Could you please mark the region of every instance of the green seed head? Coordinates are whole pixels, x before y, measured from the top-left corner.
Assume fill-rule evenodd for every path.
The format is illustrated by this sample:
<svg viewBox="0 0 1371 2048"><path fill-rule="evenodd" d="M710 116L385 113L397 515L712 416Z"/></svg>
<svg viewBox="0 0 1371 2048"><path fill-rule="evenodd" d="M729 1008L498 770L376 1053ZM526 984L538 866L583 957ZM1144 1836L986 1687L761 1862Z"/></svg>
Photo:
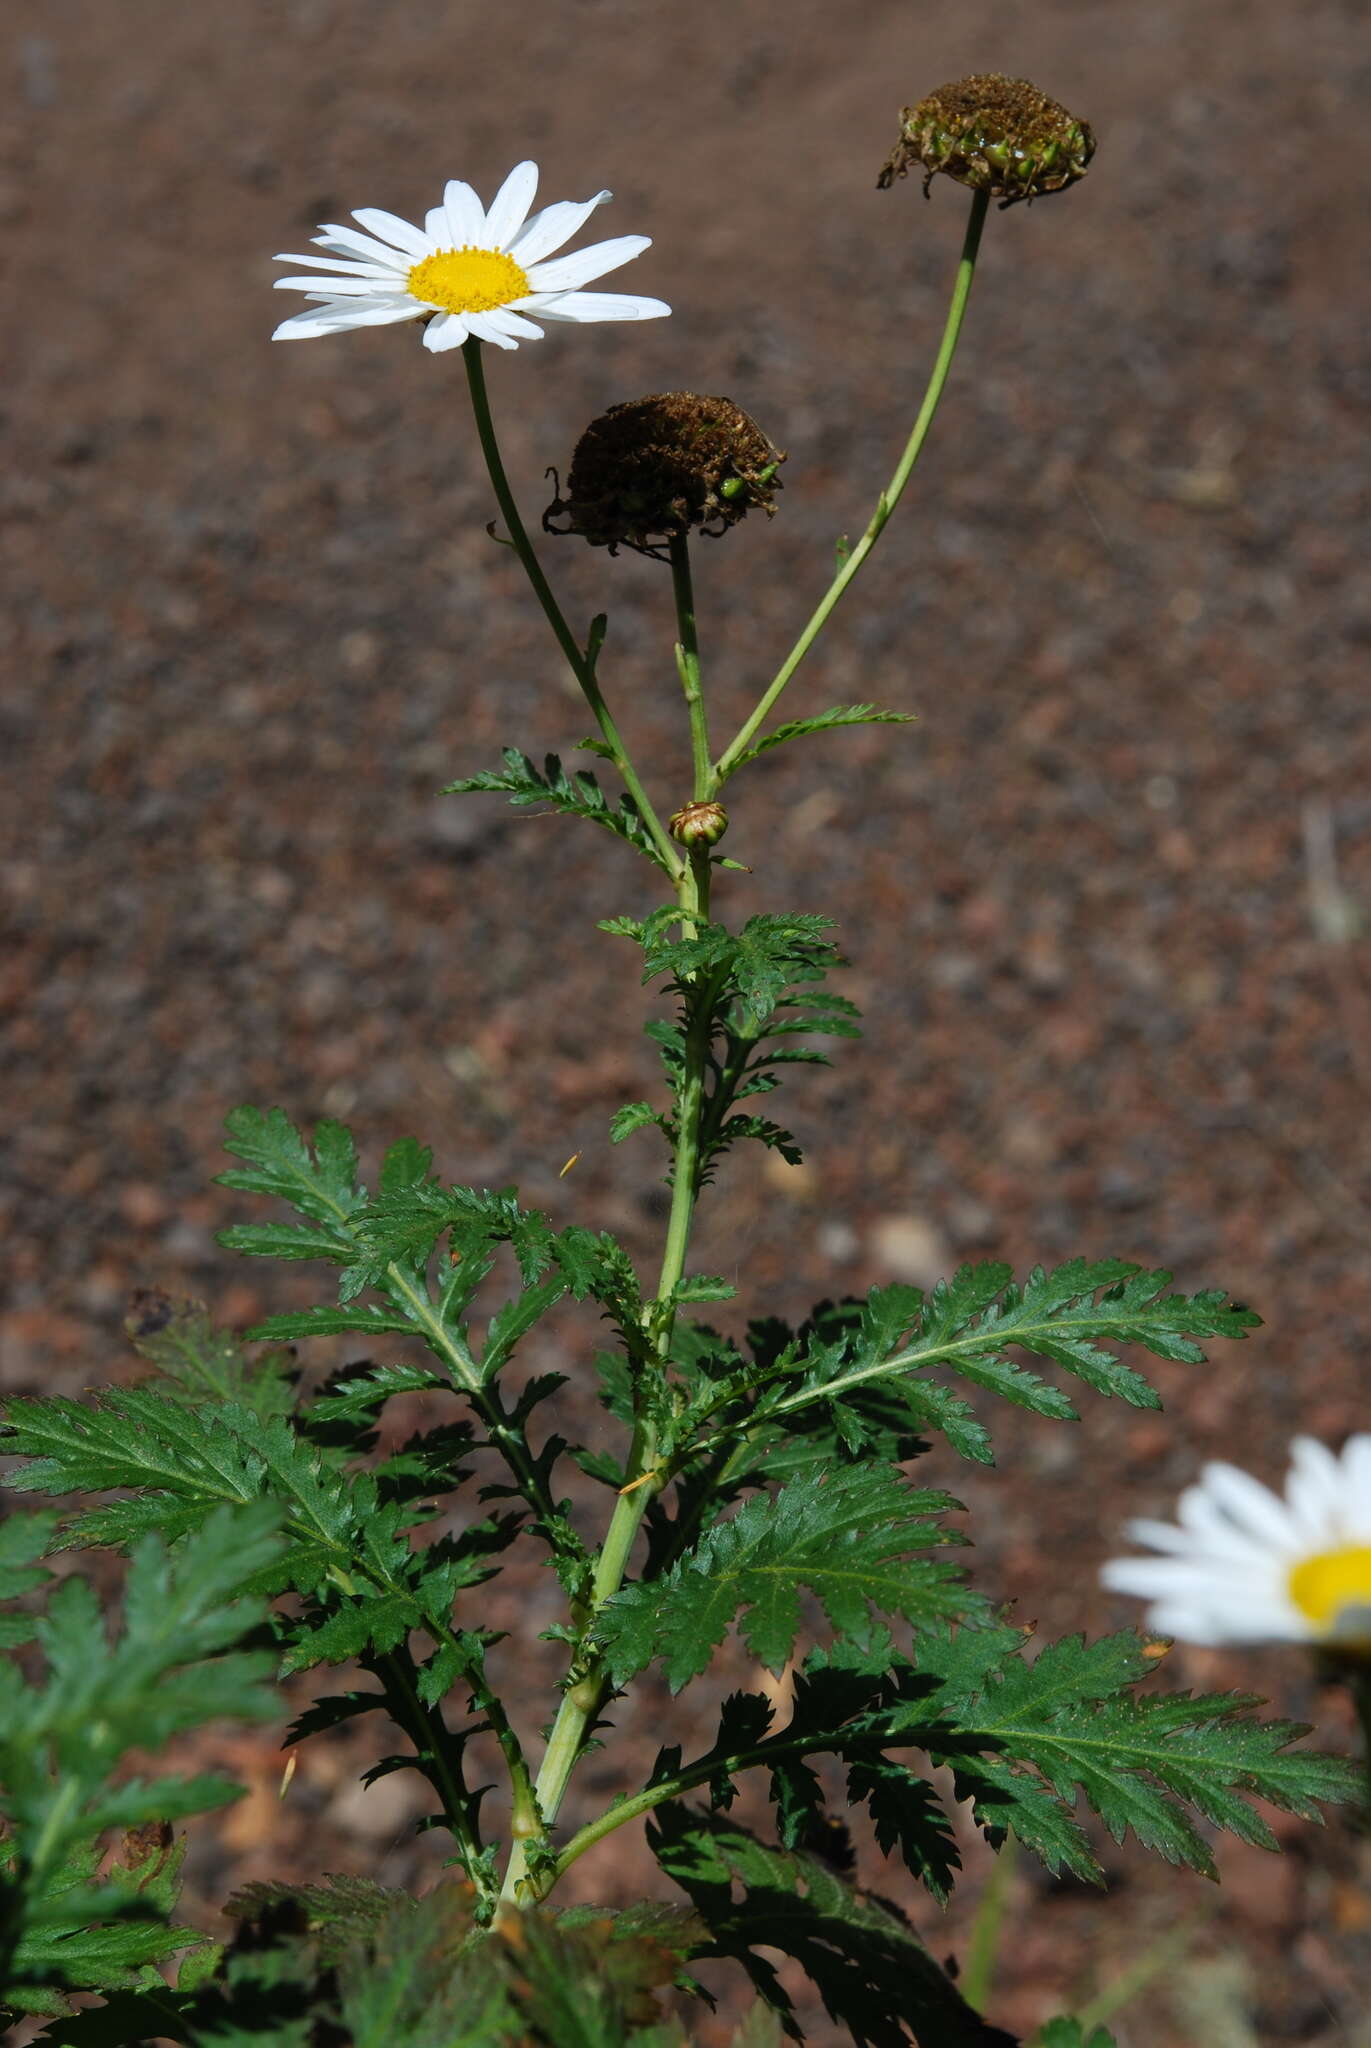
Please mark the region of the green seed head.
<svg viewBox="0 0 1371 2048"><path fill-rule="evenodd" d="M977 74L944 86L901 113L901 135L877 182L884 189L916 165L923 167L925 197L934 175L942 172L961 183L999 198L1003 207L1063 189L1084 176L1096 148L1092 129L1027 81L996 74Z"/></svg>
<svg viewBox="0 0 1371 2048"><path fill-rule="evenodd" d="M745 413L729 399L675 391L615 405L591 423L576 446L565 488L543 515L544 529L556 533L579 533L592 545L608 547L613 554L621 544L660 558L668 552L669 543L695 529L712 537L720 536L755 507L772 516L779 483L776 472L784 457Z"/></svg>

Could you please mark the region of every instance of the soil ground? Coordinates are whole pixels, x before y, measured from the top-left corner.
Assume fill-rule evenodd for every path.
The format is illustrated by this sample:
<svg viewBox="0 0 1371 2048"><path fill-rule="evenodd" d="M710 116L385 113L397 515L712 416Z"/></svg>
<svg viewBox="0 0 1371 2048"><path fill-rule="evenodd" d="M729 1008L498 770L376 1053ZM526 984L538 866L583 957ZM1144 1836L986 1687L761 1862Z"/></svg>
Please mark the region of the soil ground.
<svg viewBox="0 0 1371 2048"><path fill-rule="evenodd" d="M646 1265L663 1210L646 1139L611 1150L608 1115L654 1085L632 960L591 921L651 904L642 876L608 837L434 792L512 743L570 754L587 726L510 556L485 537L490 504L454 359L427 357L410 328L273 349L270 255L367 203L415 218L453 173L487 194L520 155L539 159L548 197L615 189L602 232L655 236L623 285L673 302L670 322L553 332L490 369L514 482L535 517L583 425L611 401L673 386L729 393L790 453L780 514L699 553L704 646L720 730L744 712L890 470L935 343L964 213L955 188L873 190L903 102L971 69L1028 74L1096 125L1101 149L1083 187L991 220L962 355L911 497L787 704L881 700L920 721L782 751L739 788L726 914L797 906L837 919L869 1035L788 1098L808 1159L794 1172L739 1159L705 1208L697 1264L745 1277L749 1309L801 1315L812 1300L989 1256L1029 1264L1117 1253L1254 1303L1266 1326L1204 1368L1163 1367L1164 1417L1089 1403L1079 1427L1001 1420L994 1473L938 1472L972 1507L977 1581L1055 1634L1134 1618L1095 1586L1128 1511L1165 1512L1208 1455L1278 1478L1290 1434L1363 1427L1371 1303L1368 935L1371 894L1371 586L1367 580L1368 263L1356 164L1371 67L1366 0L1043 0L1037 5L601 0L242 0L212 9L159 0L12 0L0 176L11 286L3 434L6 1093L4 1387L74 1391L129 1372L118 1323L132 1285L198 1294L234 1324L309 1297L310 1275L234 1262L212 1232L247 1206L213 1188L223 1111L242 1100L349 1118L366 1152L415 1129L455 1179L519 1186L556 1217L616 1229ZM1371 1907L1351 1837L1290 1827L1285 1859L1228 1846L1220 1891L1112 1849L1106 1903L1019 1874L997 2018L1018 2029L1101 1990L1167 1932L1191 1931L1116 2026L1125 2044L1365 2042ZM272 1736L222 1745L255 1789L195 1867L200 1898L280 1868L413 1868L402 1779L359 1792L350 1749L315 1745L283 1806ZM663 569L561 541L546 550L572 617L612 612L605 681L662 803L686 792ZM1346 1712L1293 1662L1175 1651L1172 1682L1253 1686L1346 1744ZM489 1601L493 1625L548 1606L547 1577L531 1566ZM966 1921L900 1894L941 1954L964 1946ZM585 1880L603 1898L649 1881L645 1865L613 1854ZM537 1359L586 1378L586 1331Z"/></svg>

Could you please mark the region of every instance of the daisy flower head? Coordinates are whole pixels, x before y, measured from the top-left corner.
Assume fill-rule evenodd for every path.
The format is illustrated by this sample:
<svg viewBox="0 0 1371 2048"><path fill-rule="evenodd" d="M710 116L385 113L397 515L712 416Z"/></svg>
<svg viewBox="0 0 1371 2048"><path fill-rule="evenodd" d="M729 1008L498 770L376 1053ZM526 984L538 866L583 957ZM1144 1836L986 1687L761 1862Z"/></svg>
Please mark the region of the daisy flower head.
<svg viewBox="0 0 1371 2048"><path fill-rule="evenodd" d="M1283 1498L1232 1464L1211 1463L1179 1498L1176 1525L1143 1518L1127 1525L1130 1538L1161 1555L1110 1560L1101 1571L1105 1586L1151 1601L1146 1622L1161 1635L1210 1646L1294 1641L1336 1651L1371 1651L1371 1434L1350 1437L1339 1456L1307 1436L1294 1440Z"/></svg>
<svg viewBox="0 0 1371 2048"><path fill-rule="evenodd" d="M468 183L449 180L442 203L428 210L422 228L374 207L353 211L357 228L326 224L312 240L326 255L281 255L275 259L319 274L277 278L276 288L304 291L310 304L277 327L272 339L312 338L349 329L423 319L425 346L434 351L453 349L473 337L507 350L544 333L532 318L575 323L657 318L671 311L660 299L581 289L649 248L649 236L621 236L565 255L556 254L612 194L603 190L584 203L562 201L530 213L538 181L537 165L527 160L512 169L487 210Z"/></svg>

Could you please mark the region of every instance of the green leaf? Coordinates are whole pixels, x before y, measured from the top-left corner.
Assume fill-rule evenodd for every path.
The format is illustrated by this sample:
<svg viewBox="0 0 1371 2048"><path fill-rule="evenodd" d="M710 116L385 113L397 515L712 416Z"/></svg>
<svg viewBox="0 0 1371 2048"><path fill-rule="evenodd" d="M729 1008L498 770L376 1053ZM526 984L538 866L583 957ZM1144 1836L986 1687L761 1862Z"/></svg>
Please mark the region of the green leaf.
<svg viewBox="0 0 1371 2048"><path fill-rule="evenodd" d="M158 1370L162 1392L173 1386L187 1402L219 1401L240 1403L263 1415L288 1413L294 1403L293 1372L288 1354L270 1351L250 1358L240 1337L213 1324L203 1304L153 1291L138 1292L124 1327L136 1351Z"/></svg>
<svg viewBox="0 0 1371 2048"><path fill-rule="evenodd" d="M358 1303L339 1308L318 1307L303 1311L284 1313L265 1319L249 1333L253 1340L294 1342L301 1339L357 1332L366 1334L413 1333L412 1319L395 1309Z"/></svg>
<svg viewBox="0 0 1371 2048"><path fill-rule="evenodd" d="M407 1364L375 1365L368 1361L360 1361L333 1376L302 1420L312 1436L332 1427L371 1423L387 1400L404 1394L450 1391L450 1382L427 1368Z"/></svg>
<svg viewBox="0 0 1371 2048"><path fill-rule="evenodd" d="M644 981L666 974L678 986L698 976L710 976L737 1006L749 1036L758 1036L787 991L795 984L820 979L839 959L836 948L822 936L832 925L832 919L805 914L761 914L750 918L736 935L717 923L695 928L689 937L674 936L681 914L675 908L649 918L643 927Z"/></svg>
<svg viewBox="0 0 1371 2048"><path fill-rule="evenodd" d="M592 772L579 769L568 774L557 754L546 755L541 773L530 757L514 747L502 750L503 770L486 772L448 784L442 793L503 792L517 808L544 803L559 813L581 817L615 834L651 859L660 869L670 872L632 798L625 793L613 809Z"/></svg>
<svg viewBox="0 0 1371 2048"><path fill-rule="evenodd" d="M891 1468L866 1466L801 1477L772 1497L754 1496L729 1520L717 1525L660 1580L625 1587L603 1607L597 1625L613 1680L620 1685L660 1654L673 1692L700 1673L740 1610L746 1610L740 1631L753 1654L773 1671L783 1668L800 1627L799 1587L810 1587L837 1633L860 1637L868 1631L870 1611L898 1614L923 1626L940 1616L963 1615L976 1604L950 1566L908 1555L952 1539L928 1518L958 1504L945 1494L915 1491Z"/></svg>
<svg viewBox="0 0 1371 2048"><path fill-rule="evenodd" d="M38 2048L124 2048L153 2039L177 2041L186 2039L182 2030L188 2001L161 1983L155 1988L109 1993L99 2005L54 2020L37 2038Z"/></svg>
<svg viewBox="0 0 1371 2048"><path fill-rule="evenodd" d="M791 2004L771 1961L758 1950L776 1950L798 1961L814 1984L832 2021L857 2048L903 2048L912 2038L927 2048L1013 2048L1012 2038L987 2023L969 2007L906 1922L872 1896L855 1889L818 1857L769 1847L720 1818L670 1804L658 1810L648 1839L664 1871L682 1886L709 1931L710 1945L699 1954L732 1957L745 1966L759 1995L779 2013L788 2033L801 2040Z"/></svg>
<svg viewBox="0 0 1371 2048"><path fill-rule="evenodd" d="M274 1508L261 1504L236 1512L219 1509L171 1555L155 1537L142 1540L134 1550L125 1589L122 1630L111 1642L92 1586L77 1576L58 1584L32 1633L44 1666L41 1679L0 1660L0 1765L5 1843L0 1865L0 2002L25 2010L58 2010L51 1997L73 1988L137 1989L145 1966L202 1939L164 1924L175 1898L178 1857L165 1823L224 1802L238 1789L218 1777L164 1777L150 1783L124 1774L128 1751L154 1752L202 1724L227 1717L262 1720L278 1711L277 1697L266 1683L272 1657L237 1647L265 1618L263 1603L236 1597L245 1579L266 1570L281 1549ZM102 1883L94 1881L102 1837L110 1831L145 1830L154 1822L154 1832L128 1836Z"/></svg>
<svg viewBox="0 0 1371 2048"><path fill-rule="evenodd" d="M652 1124L670 1134L669 1118L644 1100L622 1106L615 1114L610 1125L610 1142L619 1143L636 1131Z"/></svg>
<svg viewBox="0 0 1371 2048"><path fill-rule="evenodd" d="M35 1561L47 1554L58 1520L57 1514L49 1512L8 1513L0 1521L0 1599L9 1600L17 1598L35 1589L47 1581L51 1575Z"/></svg>
<svg viewBox="0 0 1371 2048"><path fill-rule="evenodd" d="M1012 1347L1052 1360L1095 1389L1143 1408L1160 1406L1156 1392L1132 1369L1103 1347L1107 1343L1141 1345L1168 1359L1203 1362L1196 1337L1241 1339L1260 1319L1216 1290L1189 1296L1165 1292L1172 1276L1165 1271L1146 1272L1123 1261L1076 1259L1048 1274L1036 1268L1021 1288L1013 1283L1008 1267L994 1262L962 1267L950 1282L939 1282L926 1299L914 1288L875 1290L857 1335L849 1333L839 1345L824 1341L793 1365L800 1385L761 1395L753 1420L759 1423L791 1415L815 1400L847 1403L858 1390L879 1383L896 1384L918 1418L939 1427L936 1392L915 1376L941 1366L1042 1414L1069 1418L1075 1411L1065 1397L1008 1358ZM968 1455L985 1457L982 1434L962 1427L957 1447ZM783 1359L774 1370L789 1373L793 1362ZM947 1410L955 1430L959 1413Z"/></svg>
<svg viewBox="0 0 1371 2048"><path fill-rule="evenodd" d="M730 775L768 751L801 737L846 726L916 722L913 715L882 709L869 703L835 707L810 717L786 722L737 757L728 769Z"/></svg>
<svg viewBox="0 0 1371 2048"><path fill-rule="evenodd" d="M344 1223L365 1202L365 1191L358 1186L356 1153L351 1134L342 1124L326 1119L316 1127L313 1150L279 1107L265 1113L249 1105L232 1110L226 1121L226 1150L247 1163L247 1170L230 1170L218 1176L219 1184L282 1199L313 1223L329 1228Z"/></svg>
<svg viewBox="0 0 1371 2048"><path fill-rule="evenodd" d="M573 1276L561 1270L550 1278L525 1289L517 1299L505 1304L490 1321L481 1365L482 1379L489 1383L508 1361L518 1343L567 1292Z"/></svg>
<svg viewBox="0 0 1371 2048"><path fill-rule="evenodd" d="M1059 2016L1045 2023L1034 2038L1034 2048L1116 2048L1114 2037L1102 2026L1094 2027L1087 2033L1082 2023L1073 2017Z"/></svg>
<svg viewBox="0 0 1371 2048"><path fill-rule="evenodd" d="M1247 1801L1255 1797L1310 1818L1318 1818L1317 1802L1358 1797L1358 1774L1344 1761L1287 1747L1307 1730L1290 1722L1256 1722L1247 1696L1138 1696L1132 1689L1153 1670L1141 1639L1128 1632L1088 1644L1078 1636L1044 1648L1032 1663L1021 1654L1023 1639L1013 1630L990 1630L953 1639L933 1630L920 1639L919 1666L927 1677L942 1673L942 1686L931 1702L945 1723L942 1735L929 1734L923 1746L955 1765L963 1794L975 1796L983 1825L1012 1828L1049 1864L1098 1880L1098 1867L1075 1829L1063 1836L1025 1770L1030 1768L1066 1808L1082 1793L1117 1841L1128 1831L1169 1860L1215 1876L1212 1853L1184 1809L1191 1806L1209 1823L1271 1848L1275 1838Z"/></svg>

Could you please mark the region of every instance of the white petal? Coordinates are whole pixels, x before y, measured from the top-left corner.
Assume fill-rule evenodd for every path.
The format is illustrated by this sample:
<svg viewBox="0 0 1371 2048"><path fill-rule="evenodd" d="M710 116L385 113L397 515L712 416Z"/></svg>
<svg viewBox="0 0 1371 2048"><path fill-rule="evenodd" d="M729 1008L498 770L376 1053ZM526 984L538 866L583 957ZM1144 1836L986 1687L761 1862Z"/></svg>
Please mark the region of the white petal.
<svg viewBox="0 0 1371 2048"><path fill-rule="evenodd" d="M501 307L482 314L481 318L505 335L525 339L543 338L543 329L530 320L506 307Z"/></svg>
<svg viewBox="0 0 1371 2048"><path fill-rule="evenodd" d="M385 266L373 261L350 260L338 255L314 256L307 254L278 254L272 260L301 265L311 269L372 278L391 284L402 274L394 266Z"/></svg>
<svg viewBox="0 0 1371 2048"><path fill-rule="evenodd" d="M1152 1629L1175 1639L1208 1646L1236 1646L1283 1640L1308 1640L1305 1634L1292 1635L1278 1618L1261 1613L1220 1613L1179 1601L1160 1603L1149 1610L1147 1620Z"/></svg>
<svg viewBox="0 0 1371 2048"><path fill-rule="evenodd" d="M430 243L437 248L446 247L450 239L450 231L445 208L440 206L428 209L425 218L425 233Z"/></svg>
<svg viewBox="0 0 1371 2048"><path fill-rule="evenodd" d="M1349 1439L1343 1450L1344 1495L1348 1532L1361 1542L1371 1539L1371 1435L1361 1434Z"/></svg>
<svg viewBox="0 0 1371 2048"><path fill-rule="evenodd" d="M647 319L668 315L672 309L661 300L623 295L568 292L552 296L537 295L510 302L515 308L534 311L542 318L575 322L594 322Z"/></svg>
<svg viewBox="0 0 1371 2048"><path fill-rule="evenodd" d="M538 171L536 164L528 159L514 168L506 178L487 213L485 227L485 244L492 249L504 249L524 224L537 189Z"/></svg>
<svg viewBox="0 0 1371 2048"><path fill-rule="evenodd" d="M1265 1536L1256 1537L1237 1526L1201 1484L1184 1490L1177 1504L1178 1520L1191 1539L1191 1555L1216 1560L1235 1560L1258 1565L1271 1556L1271 1544Z"/></svg>
<svg viewBox="0 0 1371 2048"><path fill-rule="evenodd" d="M1299 1527L1302 1543L1315 1550L1339 1539L1341 1518L1339 1512L1344 1492L1342 1469L1325 1446L1309 1438L1298 1438L1291 1446L1291 1468L1287 1477L1285 1492L1289 1508Z"/></svg>
<svg viewBox="0 0 1371 2048"><path fill-rule="evenodd" d="M339 224L328 224L312 240L318 246L343 252L351 251L387 268L406 270L412 266L412 257L400 254L394 249L370 236Z"/></svg>
<svg viewBox="0 0 1371 2048"><path fill-rule="evenodd" d="M1204 1468L1202 1481L1209 1494L1227 1513L1240 1529L1285 1550L1298 1545L1298 1531L1293 1519L1280 1499L1265 1486L1240 1468L1221 1462L1214 1462Z"/></svg>
<svg viewBox="0 0 1371 2048"><path fill-rule="evenodd" d="M1221 1567L1172 1557L1115 1559L1101 1569L1102 1582L1142 1598L1153 1598L1183 1590L1195 1596L1206 1596L1223 1603L1235 1597L1247 1597L1253 1589L1268 1590L1273 1583L1270 1573L1251 1573L1235 1565Z"/></svg>
<svg viewBox="0 0 1371 2048"><path fill-rule="evenodd" d="M357 309L352 306L331 301L327 301L317 306L307 308L293 315L274 330L272 339L291 339L326 335L364 324Z"/></svg>
<svg viewBox="0 0 1371 2048"><path fill-rule="evenodd" d="M1135 1518L1125 1524L1125 1533L1130 1541L1167 1553L1190 1554L1195 1551L1195 1539L1191 1533L1174 1525L1147 1518Z"/></svg>
<svg viewBox="0 0 1371 2048"><path fill-rule="evenodd" d="M592 245L582 250L535 265L529 271L530 284L538 291L572 291L631 260L651 245L651 238L643 236L623 236Z"/></svg>
<svg viewBox="0 0 1371 2048"><path fill-rule="evenodd" d="M274 331L273 338L292 338L341 332L349 329L394 324L419 317L422 310L413 300L385 302L341 302L325 300L316 307L307 309L293 316Z"/></svg>
<svg viewBox="0 0 1371 2048"><path fill-rule="evenodd" d="M323 288L333 297L370 297L380 292L390 295L394 293L396 282L394 278L334 276L320 277L306 275L298 277L281 277L273 280L273 288L312 291Z"/></svg>
<svg viewBox="0 0 1371 2048"><path fill-rule="evenodd" d="M352 217L382 240L407 253L417 261L432 252L431 244L421 229L380 208L354 209Z"/></svg>
<svg viewBox="0 0 1371 2048"><path fill-rule="evenodd" d="M338 330L338 323L317 311L307 309L292 316L278 325L272 333L271 340L286 339L315 338Z"/></svg>
<svg viewBox="0 0 1371 2048"><path fill-rule="evenodd" d="M512 350L518 347L517 340L500 326L495 318L489 313L470 311L463 316L471 333L481 340L505 350Z"/></svg>
<svg viewBox="0 0 1371 2048"><path fill-rule="evenodd" d="M356 306L350 303L339 309L339 317L343 324L351 326L367 326L393 324L421 317L425 309L416 301L407 297L402 299L387 298Z"/></svg>
<svg viewBox="0 0 1371 2048"><path fill-rule="evenodd" d="M424 346L434 352L441 352L463 345L469 334L466 317L450 313L440 313L430 321L424 331Z"/></svg>
<svg viewBox="0 0 1371 2048"><path fill-rule="evenodd" d="M444 205L448 226L448 236L451 246L458 248L469 245L485 246L487 238L486 213L477 195L469 184L456 179L448 181L445 188Z"/></svg>
<svg viewBox="0 0 1371 2048"><path fill-rule="evenodd" d="M597 207L611 199L611 192L605 189L586 202L558 202L531 216L509 246L509 252L526 269L558 249L576 233Z"/></svg>

